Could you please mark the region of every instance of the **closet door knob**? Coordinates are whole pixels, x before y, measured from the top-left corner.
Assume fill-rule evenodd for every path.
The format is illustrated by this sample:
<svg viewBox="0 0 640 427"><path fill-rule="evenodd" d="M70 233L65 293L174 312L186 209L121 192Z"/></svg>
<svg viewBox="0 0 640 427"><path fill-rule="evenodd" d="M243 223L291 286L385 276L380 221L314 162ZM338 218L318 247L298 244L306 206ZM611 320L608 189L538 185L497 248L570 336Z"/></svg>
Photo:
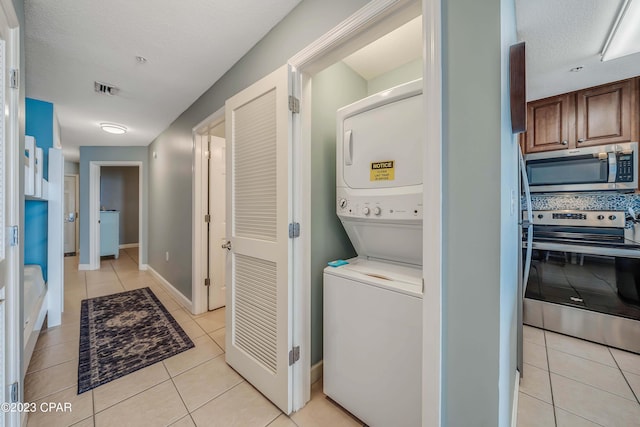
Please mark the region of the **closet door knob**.
<svg viewBox="0 0 640 427"><path fill-rule="evenodd" d="M231 243L232 242L228 241L220 246L222 247L220 248L226 249L230 251L232 247Z"/></svg>

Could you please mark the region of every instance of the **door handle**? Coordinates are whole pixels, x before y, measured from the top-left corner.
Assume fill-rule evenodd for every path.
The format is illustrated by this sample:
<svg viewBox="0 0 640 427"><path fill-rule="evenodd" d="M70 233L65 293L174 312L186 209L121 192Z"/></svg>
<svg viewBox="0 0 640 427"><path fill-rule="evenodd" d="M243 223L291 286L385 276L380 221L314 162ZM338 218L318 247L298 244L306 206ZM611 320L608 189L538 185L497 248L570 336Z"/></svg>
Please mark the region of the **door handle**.
<svg viewBox="0 0 640 427"><path fill-rule="evenodd" d="M230 251L232 247L232 245L230 241L227 241L227 242L221 245L222 250L223 249L226 249Z"/></svg>

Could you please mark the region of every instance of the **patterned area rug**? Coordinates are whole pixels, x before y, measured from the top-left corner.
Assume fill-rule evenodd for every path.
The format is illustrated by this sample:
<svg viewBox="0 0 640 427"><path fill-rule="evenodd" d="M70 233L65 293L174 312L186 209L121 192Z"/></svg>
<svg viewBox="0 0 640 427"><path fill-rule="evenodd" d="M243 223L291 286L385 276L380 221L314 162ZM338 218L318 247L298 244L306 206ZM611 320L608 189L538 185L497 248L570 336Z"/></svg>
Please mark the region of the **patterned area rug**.
<svg viewBox="0 0 640 427"><path fill-rule="evenodd" d="M82 301L78 376L78 395L84 392L194 347L194 344L150 289L147 287L116 294L88 299Z"/></svg>

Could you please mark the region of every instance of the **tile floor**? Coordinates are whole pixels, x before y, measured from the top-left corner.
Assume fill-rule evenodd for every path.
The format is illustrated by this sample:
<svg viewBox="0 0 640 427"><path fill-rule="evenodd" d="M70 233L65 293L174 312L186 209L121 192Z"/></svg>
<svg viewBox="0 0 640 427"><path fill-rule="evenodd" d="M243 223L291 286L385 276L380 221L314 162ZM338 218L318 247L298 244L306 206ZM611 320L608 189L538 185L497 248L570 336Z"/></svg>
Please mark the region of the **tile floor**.
<svg viewBox="0 0 640 427"><path fill-rule="evenodd" d="M119 259L103 260L100 271L77 271L78 257L65 257L65 308L62 325L43 331L39 339L25 378L25 402L68 402L72 403L72 412L48 413L36 412L29 417L28 426L124 427L129 426L206 426L335 427L360 425L356 420L326 399L319 382L312 387L312 398L305 408L289 417L283 414L224 362L225 334L225 313L223 308L197 317L182 308L147 272L139 271L137 264L137 249L122 250ZM518 404L518 427L640 426L640 356L562 335L525 326L524 345L525 376L521 382ZM77 396L77 372L80 304L82 299L114 293L149 286L195 343L195 348Z"/></svg>
<svg viewBox="0 0 640 427"><path fill-rule="evenodd" d="M43 402L72 403L72 411L56 413L34 412L28 419L28 426L62 427L71 425L80 427L195 426L288 427L360 426L357 421L325 398L320 382L312 387L312 399L302 410L288 417L273 405L224 362L225 335L225 308L195 317L184 309L146 272L138 271L137 248L122 250L119 259L103 260L99 271L77 271L78 257L65 257L65 308L62 325L42 331L25 377L25 402L37 402L37 408ZM194 348L77 396L77 375L80 305L83 299L144 287L149 286L195 343Z"/></svg>
<svg viewBox="0 0 640 427"><path fill-rule="evenodd" d="M560 427L617 426L625 427L640 426L640 355L635 354L551 332L524 326L524 376L521 382L518 404L518 427L537 427L556 426Z"/></svg>

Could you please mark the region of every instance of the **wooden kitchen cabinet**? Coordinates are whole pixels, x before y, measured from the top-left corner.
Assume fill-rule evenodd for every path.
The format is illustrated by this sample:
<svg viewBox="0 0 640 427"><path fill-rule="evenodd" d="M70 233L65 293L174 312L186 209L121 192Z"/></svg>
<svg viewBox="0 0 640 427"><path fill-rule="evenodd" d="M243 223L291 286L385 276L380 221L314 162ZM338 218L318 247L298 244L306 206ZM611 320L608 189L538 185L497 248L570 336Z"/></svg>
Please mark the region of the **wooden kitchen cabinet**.
<svg viewBox="0 0 640 427"><path fill-rule="evenodd" d="M638 86L640 78L634 78L539 100L528 102L527 107L528 128L525 139L526 153L576 148L578 147L638 141L639 137L638 116L640 112L638 104Z"/></svg>
<svg viewBox="0 0 640 427"><path fill-rule="evenodd" d="M632 136L635 125L633 116L634 112L635 91L636 79L632 79L580 91L576 93L577 142L576 147L626 142L632 141Z"/></svg>
<svg viewBox="0 0 640 427"><path fill-rule="evenodd" d="M574 103L575 97L570 94L566 94L529 102L527 106L527 118L528 122L526 136L526 152L530 153L543 151L558 150L568 148L570 141L575 139L575 122Z"/></svg>

